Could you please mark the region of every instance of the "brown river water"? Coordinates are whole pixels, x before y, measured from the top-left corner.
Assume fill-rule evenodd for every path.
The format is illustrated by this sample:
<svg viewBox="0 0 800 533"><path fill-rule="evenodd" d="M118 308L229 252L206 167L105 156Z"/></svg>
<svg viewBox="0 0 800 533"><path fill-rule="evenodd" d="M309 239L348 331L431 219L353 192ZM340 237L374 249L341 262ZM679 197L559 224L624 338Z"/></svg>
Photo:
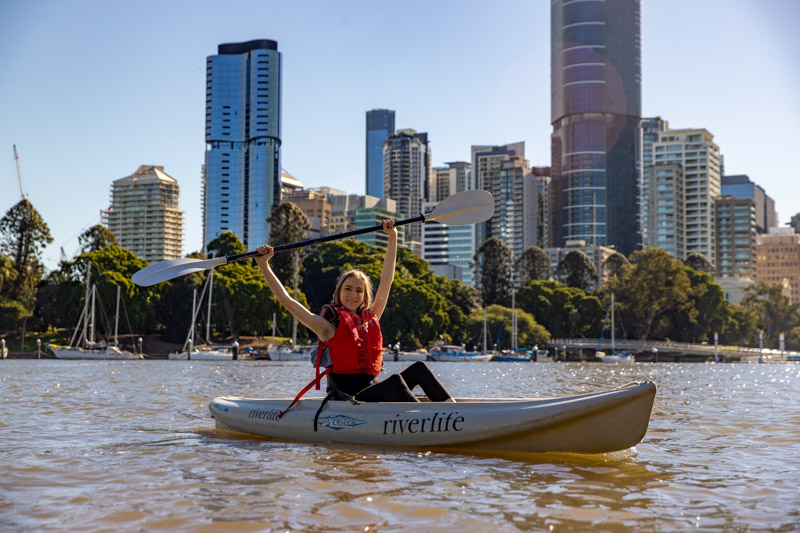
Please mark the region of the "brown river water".
<svg viewBox="0 0 800 533"><path fill-rule="evenodd" d="M516 397L563 396L606 389L649 378L659 386L648 433L636 448L605 455L536 454L519 457L461 455L419 450L277 442L216 431L207 406L210 399L223 395L292 397L313 374L309 364L297 362L112 361L0 360L0 531L234 531L676 531L800 531L800 364L570 363L431 363L431 367L456 396ZM384 372L398 371L405 364L389 362Z"/></svg>

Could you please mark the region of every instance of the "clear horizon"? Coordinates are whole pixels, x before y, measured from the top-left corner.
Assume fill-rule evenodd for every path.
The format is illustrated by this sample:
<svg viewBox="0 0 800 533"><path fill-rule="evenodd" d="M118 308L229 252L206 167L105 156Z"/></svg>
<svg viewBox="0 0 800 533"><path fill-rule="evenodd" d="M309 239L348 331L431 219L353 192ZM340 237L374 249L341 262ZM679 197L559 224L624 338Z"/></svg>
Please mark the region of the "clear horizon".
<svg viewBox="0 0 800 533"><path fill-rule="evenodd" d="M432 3L413 0L400 6L363 1L234 2L223 5L204 0L121 4L91 0L69 2L8 0L0 5L0 41L7 53L0 57L0 152L6 159L0 170L2 214L20 200L12 145L17 145L26 194L49 226L55 241L43 253L44 266L56 269L61 246L69 257L78 249L77 235L100 220L99 210L108 208L112 181L132 174L140 165L159 165L180 183L185 222L184 254L201 249L200 171L204 156L205 60L223 43L265 38L277 41L282 57L282 166L307 187L327 186L353 193L365 193L365 113L372 108L388 108L396 111L396 126L429 133L435 165L469 158L470 146L524 141L531 166L550 166L550 83L549 2L504 1L493 3L445 1ZM794 25L800 18L800 3L792 0L642 1L642 58L643 116L662 116L674 128L705 128L711 132L724 157L726 175L746 174L775 200L781 226L800 210L800 182L790 158L800 142L800 100L796 97L800 67L793 55L800 41Z"/></svg>

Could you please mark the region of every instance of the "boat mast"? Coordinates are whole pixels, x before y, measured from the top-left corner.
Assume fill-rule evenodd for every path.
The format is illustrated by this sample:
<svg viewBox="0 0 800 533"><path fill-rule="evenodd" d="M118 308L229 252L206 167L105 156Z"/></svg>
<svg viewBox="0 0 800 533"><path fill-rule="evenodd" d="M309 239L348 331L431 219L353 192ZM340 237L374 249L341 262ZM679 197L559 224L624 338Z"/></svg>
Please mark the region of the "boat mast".
<svg viewBox="0 0 800 533"><path fill-rule="evenodd" d="M295 301L298 297L297 290L298 281L299 261L299 253L295 253L294 260L295 258L294 267L294 295ZM296 349L297 329L297 318L293 316L292 344L292 350Z"/></svg>
<svg viewBox="0 0 800 533"><path fill-rule="evenodd" d="M512 293L512 347L511 345L512 351L517 352L517 315L515 307L515 290Z"/></svg>
<svg viewBox="0 0 800 533"><path fill-rule="evenodd" d="M206 344L211 344L210 339L210 320L211 316L212 296L214 271L215 270L211 269L209 278L208 282L210 287L208 288L209 294L207 310L206 334L205 338L206 340Z"/></svg>
<svg viewBox="0 0 800 533"><path fill-rule="evenodd" d="M187 341L188 345L188 350L189 358L193 348L194 340L195 321L196 317L196 309L197 291L196 287L193 291L192 317L189 333Z"/></svg>
<svg viewBox="0 0 800 533"><path fill-rule="evenodd" d="M87 333L89 322L89 304L90 292L91 270L91 262L87 262L87 266L85 294L85 299L83 317L83 328L81 337L79 340L78 344L85 346L87 341Z"/></svg>
<svg viewBox="0 0 800 533"><path fill-rule="evenodd" d="M611 302L610 306L611 316L611 352L613 355L615 348L615 330L614 307L614 294L612 291L611 296Z"/></svg>
<svg viewBox="0 0 800 533"><path fill-rule="evenodd" d="M95 341L95 316L96 286L92 284L91 303L91 312L90 333L90 337L89 342L94 345Z"/></svg>
<svg viewBox="0 0 800 533"><path fill-rule="evenodd" d="M483 323L483 353L487 353L487 312L485 307L484 306L483 312L484 316Z"/></svg>
<svg viewBox="0 0 800 533"><path fill-rule="evenodd" d="M114 341L114 346L119 346L118 339L118 328L119 316L120 294L120 289L121 289L119 285L117 285L116 311L115 318Z"/></svg>

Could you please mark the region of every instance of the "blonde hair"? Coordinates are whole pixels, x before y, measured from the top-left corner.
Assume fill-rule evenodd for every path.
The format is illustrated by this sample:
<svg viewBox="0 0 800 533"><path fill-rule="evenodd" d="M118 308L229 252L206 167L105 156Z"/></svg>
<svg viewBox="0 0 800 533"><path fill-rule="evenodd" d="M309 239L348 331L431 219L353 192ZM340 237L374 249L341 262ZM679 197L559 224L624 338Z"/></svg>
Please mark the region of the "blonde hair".
<svg viewBox="0 0 800 533"><path fill-rule="evenodd" d="M369 277L362 271L357 269L353 269L342 274L337 282L333 296L333 303L336 305L341 305L340 292L342 286L345 281L351 277L355 277L363 281L365 286L364 297L364 301L360 307L368 309L372 306L372 285Z"/></svg>

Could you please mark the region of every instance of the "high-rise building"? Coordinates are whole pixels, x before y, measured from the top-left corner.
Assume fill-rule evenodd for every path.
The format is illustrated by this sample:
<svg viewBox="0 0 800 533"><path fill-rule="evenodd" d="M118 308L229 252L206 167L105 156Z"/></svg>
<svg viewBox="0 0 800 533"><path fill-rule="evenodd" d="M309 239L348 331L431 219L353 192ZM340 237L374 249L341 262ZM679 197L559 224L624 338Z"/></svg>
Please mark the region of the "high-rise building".
<svg viewBox="0 0 800 533"><path fill-rule="evenodd" d="M384 142L395 133L395 111L386 109L374 109L366 112L366 186L365 191L367 195L379 198L384 198Z"/></svg>
<svg viewBox="0 0 800 533"><path fill-rule="evenodd" d="M206 114L206 145L203 188L204 246L224 232L231 231L249 248L268 242L270 229L267 219L281 198L281 171L280 156L281 134L280 120L281 78L281 57L276 40L254 40L249 42L221 44L218 48L218 54L207 57Z"/></svg>
<svg viewBox="0 0 800 533"><path fill-rule="evenodd" d="M715 276L722 278L732 277L754 279L756 272L756 243L757 237L756 206L754 201L748 198L738 198L731 196L721 196L716 198L715 205L716 229L716 245Z"/></svg>
<svg viewBox="0 0 800 533"><path fill-rule="evenodd" d="M532 191L526 191L525 205L535 208L535 222L534 227L525 227L525 242L541 248L550 247L552 240L552 225L551 221L552 205L551 167L532 167L531 172L534 177L535 186Z"/></svg>
<svg viewBox="0 0 800 533"><path fill-rule="evenodd" d="M397 202L397 210L403 217L413 217L422 213L422 205L427 198L431 173L431 150L426 133L418 133L412 129L399 130L384 142L384 198L391 198ZM411 240L419 241L421 233L419 225L415 224L406 229Z"/></svg>
<svg viewBox="0 0 800 533"><path fill-rule="evenodd" d="M454 194L473 189L471 175L470 163L458 161L460 162L448 162L446 167L437 167L433 168L433 176L431 180L431 190L429 191L428 198L430 202L438 202Z"/></svg>
<svg viewBox="0 0 800 533"><path fill-rule="evenodd" d="M491 185L496 179L498 174L502 169L505 163L519 157L524 161L525 149L524 141L505 145L494 146L490 145L472 145L471 150L472 172L472 182L477 189L491 190ZM476 226L476 247L478 248L488 239L493 236L500 236L491 234L492 228L488 222ZM499 199L495 198L495 213L497 213Z"/></svg>
<svg viewBox="0 0 800 533"><path fill-rule="evenodd" d="M731 196L735 198L753 200L756 212L756 225L759 233L767 233L770 228L778 227L778 219L774 200L768 196L763 188L750 180L747 175L733 175L729 176L722 176L721 181L721 195L726 196Z"/></svg>
<svg viewBox="0 0 800 533"><path fill-rule="evenodd" d="M115 235L118 245L131 251L138 257L149 262L154 262L178 258L183 255L183 213L179 207L179 186L176 180L165 173L163 166L142 165L130 176L115 180L112 185L111 194L112 207L104 213L106 226Z"/></svg>
<svg viewBox="0 0 800 533"><path fill-rule="evenodd" d="M659 247L663 247L682 260L692 253L700 253L713 264L716 259L716 235L714 209L715 198L720 195L720 182L722 171L722 162L719 148L713 141L713 135L704 129L669 130L659 133L659 139L653 144L655 165L651 169L649 210L650 244ZM675 252L660 244L664 233L664 221L669 219L670 209L674 215L675 239L683 239L682 247L676 246ZM658 180L666 169L661 169L664 165L669 166L675 180L673 184ZM681 197L676 188L681 178L682 174L683 193ZM679 233L680 216L682 215L683 233ZM656 175L655 183L652 177L654 171ZM670 200L674 200L674 205L669 206ZM679 174L675 167L681 168ZM657 213L653 213L654 205ZM666 206L665 210L658 209Z"/></svg>
<svg viewBox="0 0 800 533"><path fill-rule="evenodd" d="M616 246L617 250L628 256L641 244L640 175L641 121L641 41L640 0L577 1L573 0L552 0L551 5L551 63L552 183L554 191L554 246L564 246L567 240L577 239L603 246Z"/></svg>
<svg viewBox="0 0 800 533"><path fill-rule="evenodd" d="M757 268L756 281L771 284L783 284L787 281L790 288L790 297L791 303L800 303L800 235L794 233L791 228L772 228L768 234L759 235L756 248L757 260Z"/></svg>
<svg viewBox="0 0 800 533"><path fill-rule="evenodd" d="M648 224L646 245L666 250L676 258L682 259L686 257L685 240L685 215L684 198L685 180L682 166L677 163L667 164L663 162L657 166L649 166L647 174L648 180L645 184L648 194L647 218Z"/></svg>
<svg viewBox="0 0 800 533"><path fill-rule="evenodd" d="M658 117L643 118L641 122L642 136L642 154L641 158L642 190L641 212L642 228L642 241L646 246L649 242L648 234L649 230L650 174L650 167L654 165L654 161L653 144L657 142L659 133L668 130L668 122Z"/></svg>

